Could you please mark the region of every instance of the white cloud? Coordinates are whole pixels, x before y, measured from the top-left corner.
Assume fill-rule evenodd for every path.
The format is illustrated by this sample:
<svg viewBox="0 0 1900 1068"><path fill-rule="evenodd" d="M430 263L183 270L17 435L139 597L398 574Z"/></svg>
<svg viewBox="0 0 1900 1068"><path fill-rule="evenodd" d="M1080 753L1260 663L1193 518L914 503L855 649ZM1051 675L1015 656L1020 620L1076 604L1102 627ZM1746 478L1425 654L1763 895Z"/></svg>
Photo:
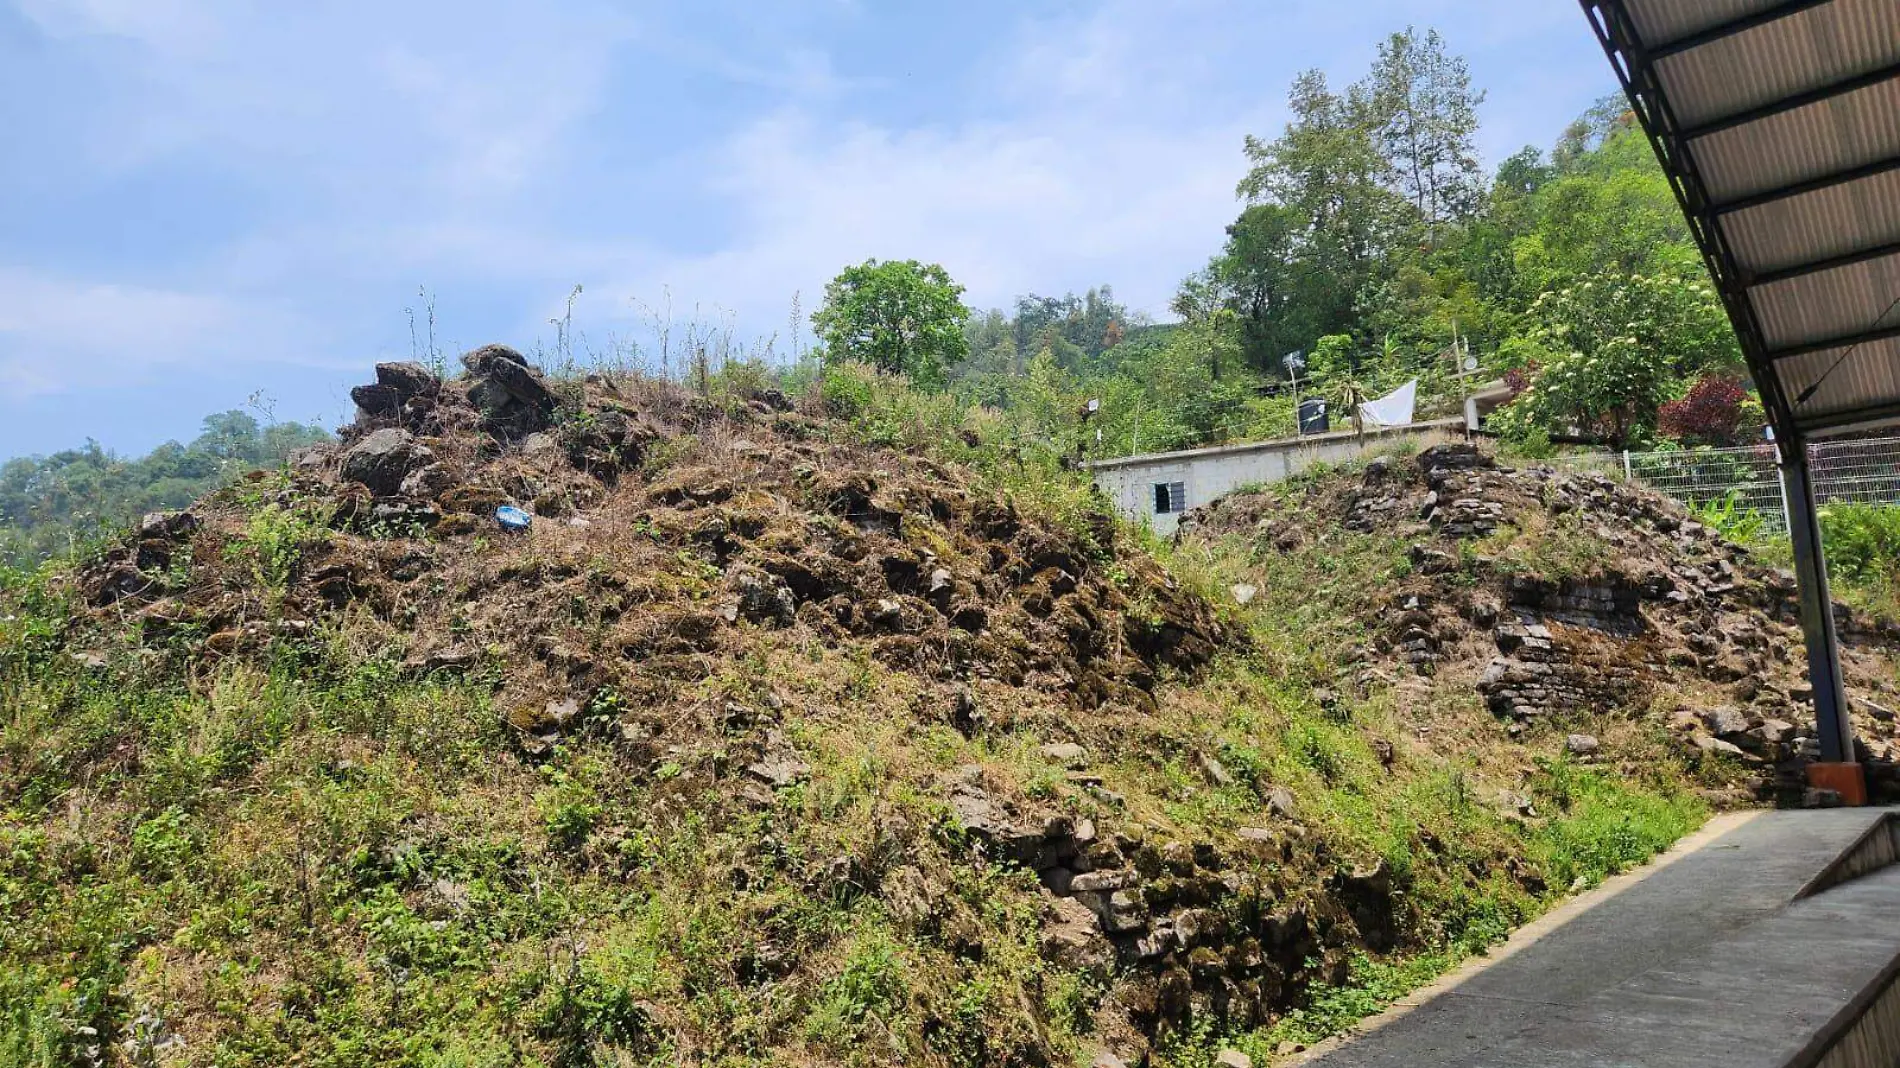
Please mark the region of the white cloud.
<svg viewBox="0 0 1900 1068"><path fill-rule="evenodd" d="M554 173L575 126L597 105L617 51L639 33L633 20L603 5L579 2L552 7L508 0L390 4L353 0L321 5L256 5L233 0L16 0L36 26L94 61L96 93L114 106L95 110L87 147L99 167L128 172L173 158L210 155L220 166L373 207L424 200L453 209L469 199L516 192L528 176ZM84 38L110 38L130 47L102 48Z"/></svg>
<svg viewBox="0 0 1900 1068"><path fill-rule="evenodd" d="M1242 134L1277 131L1286 83L1298 67L1319 65L1349 81L1370 61L1378 33L1443 20L1453 49L1471 48L1505 153L1527 136L1556 134L1538 102L1578 79L1578 64L1526 61L1557 17L1520 10L1521 0L1372 0L1353 6L1330 0L1119 0L1047 6L994 29L988 49L919 38L888 43L920 51L917 81L898 63L847 52L820 8L731 3L729 12L580 0L553 6L517 0L256 4L240 0L16 0L87 96L37 154L92 180L157 172L199 174L256 196L229 242L173 261L163 247L126 250L104 238L74 252L48 244L41 263L12 249L0 277L0 382L45 392L148 367L322 356L346 367L407 345L400 312L421 285L481 305L476 326L450 318L444 327L523 342L546 330L572 283L586 284L577 324L596 336L639 323L633 299L731 310L742 337L782 330L795 292L809 311L839 267L873 256L942 261L981 307L1109 282L1128 303L1159 315L1179 278L1215 253L1234 214ZM1586 76L1603 70L1572 11ZM222 204L188 205L220 223Z"/></svg>
<svg viewBox="0 0 1900 1068"><path fill-rule="evenodd" d="M1152 312L1161 312L1180 277L1206 260L1236 209L1232 197L1240 126L1212 126L1194 130L1098 129L1080 136L1034 124L982 124L942 130L896 131L864 125L828 127L793 111L760 121L734 138L724 151L721 185L741 220L737 238L712 253L650 262L606 285L589 285L588 322L629 318L628 296L652 302L667 288L677 307L698 304L732 307L742 324L761 334L781 324L795 292L809 311L838 268L871 257L942 262L967 289L966 301L978 307L1006 305L1025 292L1060 292L1110 281L1125 300Z"/></svg>
<svg viewBox="0 0 1900 1068"><path fill-rule="evenodd" d="M321 346L295 314L269 305L247 304L222 295L55 277L24 269L0 267L0 383L15 398L113 382L136 381L160 370L212 366L238 360L308 364L324 362Z"/></svg>
<svg viewBox="0 0 1900 1068"><path fill-rule="evenodd" d="M1219 248L1223 226L1238 212L1233 189L1243 166L1242 134L1261 128L1273 103L1227 110L1199 108L1191 100L1204 70L1199 64L1172 62L1205 28L1157 6L1118 1L1077 20L1025 23L1003 49L976 62L978 90L997 98L994 110L1008 117L904 128L825 116L808 108L792 106L740 128L714 153L707 166L736 219L735 237L714 251L642 263L608 284L589 287L588 320L628 318L628 295L651 302L665 286L677 306L722 304L761 333L781 324L795 292L809 311L836 270L869 257L939 261L967 288L966 302L978 307L1007 306L1026 292L1059 293L1107 282L1135 308L1162 315L1177 282Z"/></svg>
<svg viewBox="0 0 1900 1068"><path fill-rule="evenodd" d="M24 15L48 34L60 37L98 35L131 39L155 49L174 54L195 52L217 37L217 22L203 4L190 0L14 0Z"/></svg>

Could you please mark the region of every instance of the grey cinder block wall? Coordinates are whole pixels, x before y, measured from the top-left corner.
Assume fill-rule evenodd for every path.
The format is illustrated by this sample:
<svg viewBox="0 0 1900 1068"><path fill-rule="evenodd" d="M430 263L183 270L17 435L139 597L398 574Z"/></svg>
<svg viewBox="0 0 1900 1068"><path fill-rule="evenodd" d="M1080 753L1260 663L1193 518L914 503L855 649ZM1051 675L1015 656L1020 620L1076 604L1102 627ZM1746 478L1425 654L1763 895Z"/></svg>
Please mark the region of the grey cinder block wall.
<svg viewBox="0 0 1900 1068"><path fill-rule="evenodd" d="M1089 465L1096 485L1126 518L1150 525L1158 534L1173 534L1182 512L1204 505L1243 485L1277 482L1319 463L1343 463L1402 441L1413 440L1421 447L1447 440L1462 440L1465 435L1465 420L1449 419L1363 432L1342 431L1294 439L1220 446L1096 461Z"/></svg>

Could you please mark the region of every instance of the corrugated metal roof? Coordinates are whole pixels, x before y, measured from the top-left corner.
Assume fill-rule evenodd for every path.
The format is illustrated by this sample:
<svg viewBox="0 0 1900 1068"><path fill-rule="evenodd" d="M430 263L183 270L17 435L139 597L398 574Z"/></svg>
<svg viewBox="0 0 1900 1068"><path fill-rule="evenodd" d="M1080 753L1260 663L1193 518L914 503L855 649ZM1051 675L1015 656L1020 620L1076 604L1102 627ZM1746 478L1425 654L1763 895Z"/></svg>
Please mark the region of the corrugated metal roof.
<svg viewBox="0 0 1900 1068"><path fill-rule="evenodd" d="M1893 60L1900 49L1900 10L1892 0L1839 0L1836 4L1809 10L1657 61L1658 74L1669 89L1677 120L1690 127L1882 67ZM1749 77L1738 84L1734 72L1747 70Z"/></svg>
<svg viewBox="0 0 1900 1068"><path fill-rule="evenodd" d="M1900 336L1900 243L1900 0L1581 0L1674 184L1736 327L1745 354L1779 432L1790 440L1900 417Z"/></svg>
<svg viewBox="0 0 1900 1068"><path fill-rule="evenodd" d="M1749 295L1760 319L1763 337L1771 351L1849 336L1881 324L1881 317L1900 295L1900 257L1887 257L1750 288Z"/></svg>
<svg viewBox="0 0 1900 1068"><path fill-rule="evenodd" d="M1885 244L1900 240L1900 168L1860 181L1833 186L1731 213L1724 227L1731 251L1744 272L1757 273L1795 266L1820 257L1834 257L1872 243Z"/></svg>
<svg viewBox="0 0 1900 1068"><path fill-rule="evenodd" d="M1693 0L1693 2L1648 5L1632 8L1630 13L1644 39L1656 45L1663 45L1715 26L1726 24L1740 18L1776 7L1779 0Z"/></svg>
<svg viewBox="0 0 1900 1068"><path fill-rule="evenodd" d="M1900 137L1900 84L1889 82L1695 139L1688 147L1699 164L1708 194L1719 203L1835 173L1891 156Z"/></svg>
<svg viewBox="0 0 1900 1068"><path fill-rule="evenodd" d="M1781 361L1780 372L1796 396L1818 380L1822 382L1808 402L1802 405L1803 415L1812 421L1824 422L1853 409L1869 394L1900 395L1900 338L1863 344L1844 360L1845 348L1829 349Z"/></svg>

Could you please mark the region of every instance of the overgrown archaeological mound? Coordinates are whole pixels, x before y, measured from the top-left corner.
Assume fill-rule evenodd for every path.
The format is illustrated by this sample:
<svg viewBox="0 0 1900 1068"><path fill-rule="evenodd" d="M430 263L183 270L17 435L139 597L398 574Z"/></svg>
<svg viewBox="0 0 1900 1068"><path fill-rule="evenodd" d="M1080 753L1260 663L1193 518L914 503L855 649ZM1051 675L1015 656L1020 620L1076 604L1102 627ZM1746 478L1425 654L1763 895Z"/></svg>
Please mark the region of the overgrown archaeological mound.
<svg viewBox="0 0 1900 1068"><path fill-rule="evenodd" d="M846 366L798 397L728 378L693 390L631 376L550 379L507 348L472 351L453 381L417 364L382 364L341 437L177 513L158 514L72 567L10 577L0 597L0 902L0 1063L132 1065L1203 1064L1225 1043L1265 1060L1347 1025L1577 888L1648 857L1798 750L1786 587L1674 513L1607 483L1507 472L1466 451L1390 460L1220 505L1175 547L1119 527L1082 483L988 420ZM1665 727L1676 708L1697 718L1681 744Z"/></svg>
<svg viewBox="0 0 1900 1068"><path fill-rule="evenodd" d="M724 666L766 646L851 648L869 668L904 671L932 688L917 714L946 722L979 714L989 690L1027 689L1077 709L1151 706L1157 671L1204 665L1222 637L1209 605L1182 591L1099 512L1067 527L1021 513L1004 494L977 486L969 471L924 457L852 444L814 403L804 413L777 391L710 402L676 387L597 376L551 384L508 349L471 352L466 381L446 385L418 364L383 364L378 383L355 391L364 416L337 443L300 450L284 476L266 473L183 514L150 517L129 543L81 571L78 583L100 617L131 622L148 641L188 635L213 657L262 651L276 638L355 616L403 652L406 672L491 673L519 749L535 755L591 724L623 738L640 733L657 752L719 725L723 713L699 686ZM514 533L495 520L502 505L532 512L532 529Z"/></svg>
<svg viewBox="0 0 1900 1068"><path fill-rule="evenodd" d="M117 1058L187 1064L578 1063L844 1059L1043 1063L1075 1043L1107 984L1114 953L1088 911L1047 916L1037 873L1114 845L1053 795L1113 797L1098 781L1030 789L999 762L1054 745L1078 717L1142 718L1164 680L1202 668L1234 634L1098 509L1020 510L1007 492L962 465L859 441L819 398L732 389L715 399L635 377L552 381L510 349L494 346L467 354L459 381L414 364L382 364L337 444L311 447L184 512L156 514L72 573L47 572L9 590L6 683L13 712L0 765L8 807L6 896L26 922L5 936L7 1003L23 1007L7 1046L58 1064ZM1044 922L1081 926L1085 961L1044 965ZM532 514L526 531L497 522L503 505Z"/></svg>
<svg viewBox="0 0 1900 1068"><path fill-rule="evenodd" d="M1792 805L1827 800L1804 795L1804 763L1817 758L1794 576L1761 563L1665 497L1600 475L1505 467L1473 446L1437 446L1411 458L1392 456L1298 482L1284 492L1242 493L1224 499L1186 519L1183 537L1215 544L1237 538L1258 561L1292 561L1341 547L1394 556L1389 583L1365 588L1357 604L1341 605L1366 626L1368 641L1341 654L1361 669L1356 680L1397 679L1412 691L1476 695L1514 738L1551 734L1552 726L1602 714L1673 732L1690 758L1730 758L1753 771L1746 799ZM1900 630L1836 605L1863 760L1871 761L1877 787L1894 789L1896 683L1893 666ZM1596 756L1601 743L1593 737L1572 737L1575 756Z"/></svg>

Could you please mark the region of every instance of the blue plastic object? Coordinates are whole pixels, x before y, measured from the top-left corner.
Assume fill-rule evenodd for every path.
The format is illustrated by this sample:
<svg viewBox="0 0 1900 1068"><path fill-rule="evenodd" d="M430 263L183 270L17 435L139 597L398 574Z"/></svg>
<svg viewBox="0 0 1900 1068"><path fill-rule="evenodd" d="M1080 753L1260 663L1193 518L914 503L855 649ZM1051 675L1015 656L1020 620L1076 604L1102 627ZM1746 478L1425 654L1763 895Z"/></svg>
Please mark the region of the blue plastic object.
<svg viewBox="0 0 1900 1068"><path fill-rule="evenodd" d="M509 531L524 531L530 528L532 521L531 515L523 509L509 505L504 505L497 508L495 517L500 526Z"/></svg>

